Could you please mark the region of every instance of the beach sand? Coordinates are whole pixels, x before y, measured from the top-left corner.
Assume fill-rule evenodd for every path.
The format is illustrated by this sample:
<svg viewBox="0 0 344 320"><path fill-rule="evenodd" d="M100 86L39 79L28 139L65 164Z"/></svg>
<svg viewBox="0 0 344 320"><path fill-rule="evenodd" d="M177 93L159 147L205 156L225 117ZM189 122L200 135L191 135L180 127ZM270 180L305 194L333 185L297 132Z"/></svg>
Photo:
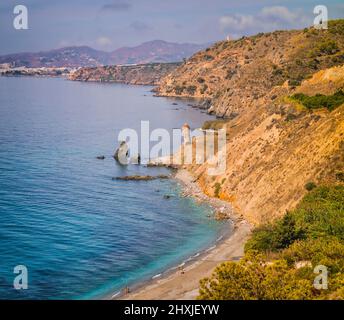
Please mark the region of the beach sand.
<svg viewBox="0 0 344 320"><path fill-rule="evenodd" d="M163 300L194 299L198 296L199 284L200 279L211 275L215 267L220 263L226 261L237 261L243 256L244 250L244 245L250 233L251 225L233 212L232 208L228 202L206 196L200 189L198 185L188 171L184 170L178 170L175 177L179 181L184 185L184 196L190 196L195 197L196 201L205 201L211 205L214 209L229 214L231 220L234 225L227 227L233 229L228 236L224 237L198 257L172 272L168 272L151 280L140 286L131 290L130 293L122 294L112 298L127 300Z"/></svg>

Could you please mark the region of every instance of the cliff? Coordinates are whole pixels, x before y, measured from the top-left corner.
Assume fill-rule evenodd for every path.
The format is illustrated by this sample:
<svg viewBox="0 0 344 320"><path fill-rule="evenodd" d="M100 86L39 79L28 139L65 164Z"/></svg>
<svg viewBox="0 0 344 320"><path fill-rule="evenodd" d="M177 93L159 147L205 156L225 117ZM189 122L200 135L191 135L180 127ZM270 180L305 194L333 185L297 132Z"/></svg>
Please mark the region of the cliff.
<svg viewBox="0 0 344 320"><path fill-rule="evenodd" d="M160 79L170 73L181 64L179 63L153 63L149 64L134 65L120 66L111 66L97 67L81 68L71 74L69 78L70 80L79 81L106 82L116 82L129 84L148 85L154 85L158 84Z"/></svg>
<svg viewBox="0 0 344 320"><path fill-rule="evenodd" d="M206 50L195 55L162 80L157 90L158 95L175 96L185 96L204 99L209 113L213 113L225 120L206 124L210 128L218 128L225 125L227 130L226 147L226 169L223 174L209 177L207 170L211 164L198 165L194 164L185 166L194 176L205 193L231 202L235 209L252 223L257 224L278 218L298 203L307 191L307 183L343 183L344 171L344 109L343 100L344 58L344 20L330 22L328 30L316 30L312 28L299 31L278 31L233 41L221 42Z"/></svg>
<svg viewBox="0 0 344 320"><path fill-rule="evenodd" d="M209 108L207 112L212 113L219 117L233 118L242 111L255 105L260 101L266 99L267 94L276 86L281 85L287 81L291 87L299 85L301 81L320 70L344 63L344 20L329 21L329 30L317 30L313 28L307 28L303 30L283 31L277 31L270 33L261 33L250 37L246 37L233 41L222 41L207 49L197 53L188 60L171 74L164 78L161 84L157 89L157 94L164 96L181 96L199 98L203 99Z"/></svg>

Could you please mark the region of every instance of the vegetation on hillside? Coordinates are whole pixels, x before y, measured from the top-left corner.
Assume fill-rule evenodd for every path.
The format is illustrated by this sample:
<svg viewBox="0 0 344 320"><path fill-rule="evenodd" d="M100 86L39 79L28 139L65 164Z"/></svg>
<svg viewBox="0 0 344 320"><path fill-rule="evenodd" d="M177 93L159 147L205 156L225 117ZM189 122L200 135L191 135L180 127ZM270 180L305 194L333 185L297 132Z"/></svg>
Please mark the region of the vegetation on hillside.
<svg viewBox="0 0 344 320"><path fill-rule="evenodd" d="M338 107L344 103L344 93L342 90L338 90L337 92L331 95L329 95L317 94L313 96L309 96L302 93L298 93L291 96L291 99L300 103L307 108L311 110L311 109L326 108L331 111Z"/></svg>
<svg viewBox="0 0 344 320"><path fill-rule="evenodd" d="M344 63L344 43L343 39L344 29L344 19L330 20L328 26L328 30L320 30L313 28L305 28L302 34L296 42L296 49L283 71L283 74L287 77L283 80L289 79L289 85L296 86L300 85L301 81L312 75L315 71L330 67Z"/></svg>
<svg viewBox="0 0 344 320"><path fill-rule="evenodd" d="M219 300L236 299L344 299L344 186L339 185L335 186L321 186L314 189L307 194L295 210L289 212L281 219L257 228L246 245L244 258L239 262L227 262L218 266L211 277L201 280L199 299ZM313 270L318 265L326 266L328 270L328 289L318 290L312 284L317 275Z"/></svg>
<svg viewBox="0 0 344 320"><path fill-rule="evenodd" d="M213 112L220 117L231 118L231 112L240 113L245 105L249 105L262 97L275 86L282 85L287 81L291 87L297 87L305 80L318 71L344 64L344 19L328 21L328 30L318 30L312 27L301 30L277 31L259 34L230 41L221 41L206 49L197 53L181 65L176 71L164 78L157 90L158 94L170 96L185 96L201 98L212 98ZM244 96L246 101L241 101Z"/></svg>

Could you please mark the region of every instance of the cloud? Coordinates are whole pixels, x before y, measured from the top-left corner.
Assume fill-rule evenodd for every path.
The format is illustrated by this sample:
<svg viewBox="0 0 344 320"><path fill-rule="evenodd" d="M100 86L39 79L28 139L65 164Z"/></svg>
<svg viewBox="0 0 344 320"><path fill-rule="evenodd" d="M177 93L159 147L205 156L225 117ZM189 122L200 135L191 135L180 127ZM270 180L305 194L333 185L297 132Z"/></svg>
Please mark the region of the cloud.
<svg viewBox="0 0 344 320"><path fill-rule="evenodd" d="M152 27L144 22L142 21L133 21L135 22L131 23L129 27L135 31L138 32L146 31L147 30L152 29Z"/></svg>
<svg viewBox="0 0 344 320"><path fill-rule="evenodd" d="M112 45L112 41L108 37L102 36L98 38L97 37L96 42L97 44L102 47L106 47Z"/></svg>
<svg viewBox="0 0 344 320"><path fill-rule="evenodd" d="M122 0L117 0L110 3L106 4L102 7L102 11L107 12L128 11L131 7L131 4Z"/></svg>
<svg viewBox="0 0 344 320"><path fill-rule="evenodd" d="M283 6L271 6L269 7L265 7L255 15L245 14L235 14L224 16L219 19L219 24L222 31L225 32L230 33L235 36L240 36L240 35L271 31L279 29L300 28L310 24L314 17L305 15L302 10L290 10Z"/></svg>
<svg viewBox="0 0 344 320"><path fill-rule="evenodd" d="M224 31L231 30L240 31L244 31L252 28L256 25L256 21L254 17L250 15L233 14L235 15L221 17L220 20L220 25L222 30Z"/></svg>
<svg viewBox="0 0 344 320"><path fill-rule="evenodd" d="M305 22L306 18L301 10L295 10L291 11L287 8L282 6L273 6L271 7L266 7L262 9L261 13L261 17L268 21L268 23L277 25L280 24L286 24L291 26L295 26L299 24L301 22Z"/></svg>
<svg viewBox="0 0 344 320"><path fill-rule="evenodd" d="M66 40L60 40L58 43L58 47L67 47L71 45L70 41Z"/></svg>

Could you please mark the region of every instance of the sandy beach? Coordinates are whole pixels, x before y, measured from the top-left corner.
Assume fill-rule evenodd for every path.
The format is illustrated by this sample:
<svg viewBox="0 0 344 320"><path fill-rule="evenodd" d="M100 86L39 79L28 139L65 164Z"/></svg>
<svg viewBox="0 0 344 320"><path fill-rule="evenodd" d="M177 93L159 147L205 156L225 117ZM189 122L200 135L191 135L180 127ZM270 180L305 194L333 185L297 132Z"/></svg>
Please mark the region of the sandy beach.
<svg viewBox="0 0 344 320"><path fill-rule="evenodd" d="M184 170L178 170L175 177L184 186L183 196L191 196L200 202L204 201L210 204L214 210L228 215L232 223L228 225L229 230L228 235L219 240L207 250L191 261L172 271L158 276L142 285L140 285L136 288L131 288L130 293L111 296L112 299L135 300L161 300L196 299L198 292L200 279L210 275L218 264L225 261L234 261L238 260L243 256L244 250L244 245L250 233L251 228L248 222L244 220L233 212L231 205L227 202L206 196L200 189L198 185L188 171Z"/></svg>

